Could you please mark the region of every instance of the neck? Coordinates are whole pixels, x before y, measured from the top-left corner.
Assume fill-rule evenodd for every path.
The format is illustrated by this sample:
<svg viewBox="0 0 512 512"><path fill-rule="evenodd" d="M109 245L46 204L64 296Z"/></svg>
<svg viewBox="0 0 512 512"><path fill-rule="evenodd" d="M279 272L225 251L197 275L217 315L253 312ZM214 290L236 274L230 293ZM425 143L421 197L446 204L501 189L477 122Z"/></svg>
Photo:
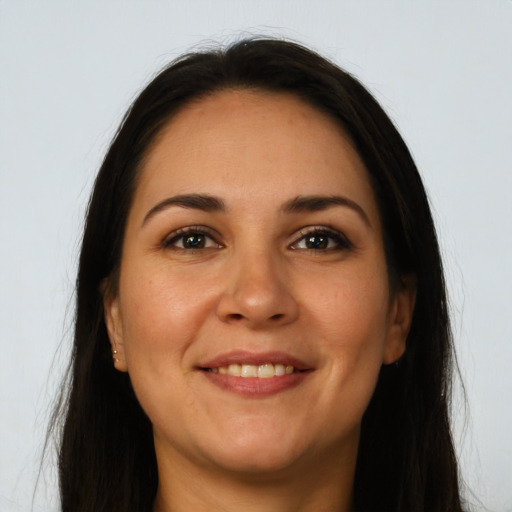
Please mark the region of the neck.
<svg viewBox="0 0 512 512"><path fill-rule="evenodd" d="M197 464L176 453L163 455L157 451L159 474L159 486L153 512L210 512L214 510L229 512L244 510L244 512L347 512L351 511L354 473L357 450L350 454L333 451L323 457L318 457L317 462L309 460L296 463L294 467L268 473L246 473L242 474L204 464Z"/></svg>

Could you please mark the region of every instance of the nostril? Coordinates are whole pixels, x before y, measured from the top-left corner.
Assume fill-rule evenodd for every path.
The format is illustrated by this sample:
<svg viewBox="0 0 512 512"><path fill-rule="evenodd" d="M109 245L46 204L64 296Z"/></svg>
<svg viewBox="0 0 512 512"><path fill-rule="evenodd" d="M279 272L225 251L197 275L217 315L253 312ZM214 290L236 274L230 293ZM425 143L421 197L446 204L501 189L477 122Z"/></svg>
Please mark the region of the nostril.
<svg viewBox="0 0 512 512"><path fill-rule="evenodd" d="M239 321L245 318L243 314L237 313L233 313L229 315L230 320ZM279 313L269 317L269 320L273 321L277 321L281 319L286 315Z"/></svg>

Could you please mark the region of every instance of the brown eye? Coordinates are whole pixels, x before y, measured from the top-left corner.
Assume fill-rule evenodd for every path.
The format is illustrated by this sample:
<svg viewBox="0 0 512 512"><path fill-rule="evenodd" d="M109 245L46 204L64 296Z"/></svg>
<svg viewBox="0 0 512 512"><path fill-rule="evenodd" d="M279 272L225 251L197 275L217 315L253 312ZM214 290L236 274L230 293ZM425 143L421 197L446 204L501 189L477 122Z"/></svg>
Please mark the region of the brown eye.
<svg viewBox="0 0 512 512"><path fill-rule="evenodd" d="M327 249L329 244L329 237L322 235L318 235L316 234L305 237L304 241L307 248L310 249Z"/></svg>
<svg viewBox="0 0 512 512"><path fill-rule="evenodd" d="M290 246L293 249L319 251L346 250L352 248L353 246L343 233L329 230L325 228L316 228L306 232L302 231L302 237L300 238Z"/></svg>
<svg viewBox="0 0 512 512"><path fill-rule="evenodd" d="M182 247L185 248L197 249L204 248L206 244L206 237L201 234L193 234L182 237L181 242Z"/></svg>
<svg viewBox="0 0 512 512"><path fill-rule="evenodd" d="M192 228L194 229L180 229L169 236L162 244L164 248L178 250L197 250L213 248L221 248L221 245L208 233Z"/></svg>

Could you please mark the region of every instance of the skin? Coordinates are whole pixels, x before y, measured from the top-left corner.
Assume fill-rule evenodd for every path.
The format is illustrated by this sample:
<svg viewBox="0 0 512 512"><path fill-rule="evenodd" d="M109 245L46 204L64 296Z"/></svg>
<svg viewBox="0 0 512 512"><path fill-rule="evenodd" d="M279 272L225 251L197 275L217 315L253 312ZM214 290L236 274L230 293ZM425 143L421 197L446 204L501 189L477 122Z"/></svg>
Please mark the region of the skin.
<svg viewBox="0 0 512 512"><path fill-rule="evenodd" d="M138 398L153 424L160 482L154 511L208 510L287 511L349 511L361 419L371 397L381 365L394 362L403 354L414 303L414 289L404 284L391 294L379 214L366 169L347 135L332 119L291 95L230 89L189 104L161 131L145 159L127 224L117 293L105 298L105 316L118 371L128 371ZM255 353L278 350L303 361L311 371L297 386L266 396L243 396L215 385L198 366L236 348ZM223 200L225 211L210 211L173 204L160 206L168 198L186 194L203 194ZM335 204L320 210L283 211L284 205L300 196L343 197L357 205ZM203 249L185 248L181 228L205 231ZM327 243L327 248L308 248L305 237L314 226L328 234L313 234L313 241Z"/></svg>

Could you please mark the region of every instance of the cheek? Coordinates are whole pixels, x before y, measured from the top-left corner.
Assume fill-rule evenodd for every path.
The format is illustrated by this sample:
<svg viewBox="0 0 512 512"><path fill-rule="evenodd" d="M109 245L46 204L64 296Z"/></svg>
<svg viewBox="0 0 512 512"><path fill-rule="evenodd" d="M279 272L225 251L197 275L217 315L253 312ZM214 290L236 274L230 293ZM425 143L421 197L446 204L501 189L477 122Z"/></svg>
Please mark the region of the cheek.
<svg viewBox="0 0 512 512"><path fill-rule="evenodd" d="M354 349L383 345L386 335L388 326L389 292L387 277L379 268L372 272L365 268L360 271L355 267L346 272L330 275L325 280L317 279L314 289L309 282L308 301L310 312L321 324L324 331L328 333L327 339L336 346L352 345Z"/></svg>
<svg viewBox="0 0 512 512"><path fill-rule="evenodd" d="M160 388L175 387L182 376L191 370L185 366L187 350L194 341L211 308L211 298L203 293L198 293L197 283L191 283L163 271L155 272L143 279L143 273L139 272L131 274L127 272L120 284L121 312L123 324L123 337L126 360L129 374L137 394L142 393L144 389L153 390Z"/></svg>
<svg viewBox="0 0 512 512"><path fill-rule="evenodd" d="M145 273L139 272L133 276L127 275L120 288L124 333L127 343L131 345L146 345L152 343L177 347L183 342L189 332L193 331L198 325L198 320L208 312L208 306L213 300L208 290L210 286L197 280L187 279L186 274L182 277L163 269L152 273L144 279L137 279Z"/></svg>
<svg viewBox="0 0 512 512"><path fill-rule="evenodd" d="M175 417L180 415L180 409L186 404L192 405L187 384L192 372L186 364L187 350L193 343L208 311L207 305L208 299L205 295L197 292L197 287L186 285L178 277L174 278L167 272L154 272L150 277L142 278L142 271L131 274L126 272L120 284L121 312L123 323L123 340L128 372L137 398L154 425L172 425Z"/></svg>
<svg viewBox="0 0 512 512"><path fill-rule="evenodd" d="M329 376L326 380L330 388L325 390L325 400L331 400L330 405L338 419L333 425L346 421L349 416L357 423L362 416L372 395L381 368L388 330L388 305L389 301L387 277L380 272L368 273L352 272L323 283L318 282L310 296L308 312L311 318L311 324L317 326L317 341L325 358Z"/></svg>

